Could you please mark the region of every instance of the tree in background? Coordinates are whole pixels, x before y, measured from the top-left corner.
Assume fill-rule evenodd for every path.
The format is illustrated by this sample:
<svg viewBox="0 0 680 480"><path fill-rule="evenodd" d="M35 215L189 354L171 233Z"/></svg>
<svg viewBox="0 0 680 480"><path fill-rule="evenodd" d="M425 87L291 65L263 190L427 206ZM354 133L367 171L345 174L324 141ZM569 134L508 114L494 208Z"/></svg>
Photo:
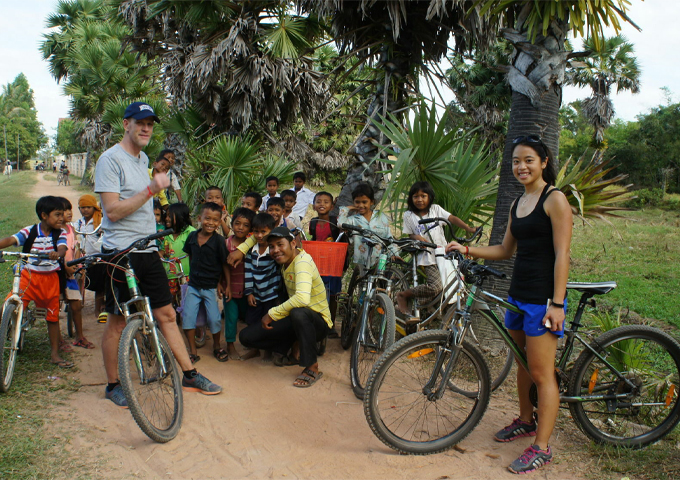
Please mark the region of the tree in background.
<svg viewBox="0 0 680 480"><path fill-rule="evenodd" d="M563 162L571 158L577 159L585 153L592 149L591 145L592 135L592 126L583 112L583 100L577 100L561 107L559 119L561 129L559 138L560 152L560 158Z"/></svg>
<svg viewBox="0 0 680 480"><path fill-rule="evenodd" d="M589 52L588 57L584 58L580 67L568 71L568 82L574 85L591 88L593 94L582 102L582 110L594 129L592 143L593 147L600 148L604 146L604 131L610 124L615 112L610 96L612 87L616 86L616 92L629 91L635 94L639 92L641 71L634 53L633 43L628 42L624 36L618 35L597 41L592 37L586 38L583 42L583 49Z"/></svg>
<svg viewBox="0 0 680 480"><path fill-rule="evenodd" d="M54 146L58 154L67 155L78 153L82 153L83 149L82 145L77 140L76 130L77 132L76 122L71 119L65 118L67 119L60 119L57 128L57 132L54 137Z"/></svg>
<svg viewBox="0 0 680 480"><path fill-rule="evenodd" d="M2 143L0 154L3 158L6 156L12 162L29 160L35 156L38 151L47 144L49 138L45 135L42 125L37 119L37 114L34 101L34 94L25 75L21 72L13 81L3 86L0 95L0 139Z"/></svg>

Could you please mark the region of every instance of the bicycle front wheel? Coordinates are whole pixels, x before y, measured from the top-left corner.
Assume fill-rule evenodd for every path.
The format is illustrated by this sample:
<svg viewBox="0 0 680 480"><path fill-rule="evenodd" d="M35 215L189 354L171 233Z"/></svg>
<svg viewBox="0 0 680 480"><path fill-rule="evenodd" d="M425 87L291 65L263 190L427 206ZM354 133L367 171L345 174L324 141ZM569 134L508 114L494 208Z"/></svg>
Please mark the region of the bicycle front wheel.
<svg viewBox="0 0 680 480"><path fill-rule="evenodd" d="M608 366L588 349L583 350L574 365L570 378L568 396L581 398L581 402L569 404L572 415L580 429L595 442L634 448L640 448L655 442L667 435L680 422L680 405L678 388L680 384L680 345L673 338L661 331L652 327L631 325L615 328L598 337L591 345L614 369Z"/></svg>
<svg viewBox="0 0 680 480"><path fill-rule="evenodd" d="M366 303L364 307L367 311L366 324L362 334L361 329L357 327L350 357L350 378L354 395L360 399L364 399L364 388L369 375L374 364L380 355L394 343L396 329L394 307L389 297L383 293L377 293L372 301Z"/></svg>
<svg viewBox="0 0 680 480"><path fill-rule="evenodd" d="M161 358L158 354L151 334L147 335L143 330L145 318L142 314L128 322L121 336L118 355L119 361L118 367L120 382L133 417L142 431L154 441L164 443L173 439L180 431L183 414L183 405L181 376L174 357L160 330L156 329L162 360L166 370L164 374L161 364Z"/></svg>
<svg viewBox="0 0 680 480"><path fill-rule="evenodd" d="M19 339L17 337L17 325L20 321L17 305L9 303L5 306L0 323L0 339L2 342L2 354L0 357L0 374L2 377L0 380L0 392L5 393L9 391L12 382L17 356Z"/></svg>
<svg viewBox="0 0 680 480"><path fill-rule="evenodd" d="M464 341L456 357L452 360L450 341L450 332L442 330L428 330L409 335L396 343L382 355L372 370L367 382L364 403L364 411L370 427L376 436L389 447L401 453L424 455L445 451L461 441L473 430L483 417L490 399L490 384L488 368L482 354L476 346ZM447 376L446 372L450 361L454 362Z"/></svg>

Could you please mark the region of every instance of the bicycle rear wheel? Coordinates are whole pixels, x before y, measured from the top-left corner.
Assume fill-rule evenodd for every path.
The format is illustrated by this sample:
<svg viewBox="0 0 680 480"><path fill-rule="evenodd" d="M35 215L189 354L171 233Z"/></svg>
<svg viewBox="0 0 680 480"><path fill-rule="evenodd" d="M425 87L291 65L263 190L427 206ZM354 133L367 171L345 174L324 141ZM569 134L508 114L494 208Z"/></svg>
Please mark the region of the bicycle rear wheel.
<svg viewBox="0 0 680 480"><path fill-rule="evenodd" d="M69 304L67 304L65 308L67 315L67 331L68 335L70 338L74 338L76 333L72 310L71 309Z"/></svg>
<svg viewBox="0 0 680 480"><path fill-rule="evenodd" d="M430 330L412 334L400 340L383 354L373 368L367 382L364 403L364 411L370 427L376 436L389 447L401 453L422 455L437 453L449 449L466 437L482 419L490 400L490 384L488 368L482 354L476 346L464 341L447 380L442 378L451 359L450 332L442 330ZM440 398L434 393L446 381ZM432 378L432 388L427 387ZM450 385L457 385L453 390Z"/></svg>
<svg viewBox="0 0 680 480"><path fill-rule="evenodd" d="M120 382L133 417L142 431L154 441L164 443L173 439L180 431L183 414L183 404L181 376L174 357L160 330L156 329L162 356L167 372L162 374L160 359L155 350L151 334L145 336L143 329L145 318L142 314L128 322L121 336L118 355L119 360L118 367ZM139 353L139 364L137 364L135 351Z"/></svg>
<svg viewBox="0 0 680 480"><path fill-rule="evenodd" d="M19 338L17 338L17 324L20 320L17 305L10 303L5 306L0 323L0 341L2 341L2 354L0 358L0 392L5 393L9 391L12 381L17 358Z"/></svg>
<svg viewBox="0 0 680 480"><path fill-rule="evenodd" d="M394 343L396 330L394 308L391 300L385 293L377 293L374 299L364 305L367 316L366 325L362 337L360 328L356 330L350 358L350 376L353 392L358 399L364 399L364 388L369 375L374 364L380 355Z"/></svg>
<svg viewBox="0 0 680 480"><path fill-rule="evenodd" d="M592 342L591 346L625 378L631 382L631 386L588 349L583 350L574 365L570 378L568 396L586 397L606 394L609 398L597 401L586 401L569 404L572 415L580 429L595 442L634 448L640 448L655 442L667 435L680 422L680 404L678 388L680 384L680 345L672 337L653 327L630 325L616 328L605 333ZM626 397L614 398L618 394Z"/></svg>

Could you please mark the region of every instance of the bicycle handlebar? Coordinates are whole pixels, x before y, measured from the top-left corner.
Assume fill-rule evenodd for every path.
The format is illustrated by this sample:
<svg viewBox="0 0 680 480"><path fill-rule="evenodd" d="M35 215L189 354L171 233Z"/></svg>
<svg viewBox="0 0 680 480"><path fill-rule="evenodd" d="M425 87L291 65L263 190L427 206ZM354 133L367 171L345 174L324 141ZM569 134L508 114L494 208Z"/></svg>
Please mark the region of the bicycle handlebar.
<svg viewBox="0 0 680 480"><path fill-rule="evenodd" d="M75 233L79 235L88 236L93 235L98 233L102 226L102 224L101 224L94 229L94 230L90 232L86 232L77 230L73 224L70 225L73 227Z"/></svg>
<svg viewBox="0 0 680 480"><path fill-rule="evenodd" d="M97 253L86 256L67 262L66 266L70 267L76 265L91 262L95 260L113 257L134 249L139 250L144 248L152 241L167 236L175 231L171 228L153 234L136 241L126 248L121 250L108 253Z"/></svg>
<svg viewBox="0 0 680 480"><path fill-rule="evenodd" d="M462 244L465 243L472 243L476 238L480 237L483 231L483 227L478 227L472 235L472 236L468 238L462 237L458 237L454 235L453 225L449 221L447 218L441 217L433 217L419 220L419 224L423 225L436 222L443 222L447 224L453 239Z"/></svg>
<svg viewBox="0 0 680 480"><path fill-rule="evenodd" d="M447 254L448 258L456 257L459 263L459 268L466 276L475 277L482 277L494 276L503 279L507 277L505 273L489 266L479 264L473 260L467 259L458 251L454 251Z"/></svg>
<svg viewBox="0 0 680 480"><path fill-rule="evenodd" d="M27 259L34 258L40 260L51 260L48 254L38 254L30 253L16 252L12 252L0 251L0 263L5 263L7 260L1 257L6 256L25 258Z"/></svg>

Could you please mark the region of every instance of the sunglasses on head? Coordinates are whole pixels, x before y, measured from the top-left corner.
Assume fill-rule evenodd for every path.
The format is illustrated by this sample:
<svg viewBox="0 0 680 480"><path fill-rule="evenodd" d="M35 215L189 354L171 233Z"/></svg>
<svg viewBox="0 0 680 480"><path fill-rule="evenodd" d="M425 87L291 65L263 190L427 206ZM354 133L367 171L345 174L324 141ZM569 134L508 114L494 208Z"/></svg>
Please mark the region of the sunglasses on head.
<svg viewBox="0 0 680 480"><path fill-rule="evenodd" d="M542 140L541 139L538 135L529 135L527 136L521 136L517 137L513 140L513 144L523 143L525 142L530 143L534 143L543 144Z"/></svg>

